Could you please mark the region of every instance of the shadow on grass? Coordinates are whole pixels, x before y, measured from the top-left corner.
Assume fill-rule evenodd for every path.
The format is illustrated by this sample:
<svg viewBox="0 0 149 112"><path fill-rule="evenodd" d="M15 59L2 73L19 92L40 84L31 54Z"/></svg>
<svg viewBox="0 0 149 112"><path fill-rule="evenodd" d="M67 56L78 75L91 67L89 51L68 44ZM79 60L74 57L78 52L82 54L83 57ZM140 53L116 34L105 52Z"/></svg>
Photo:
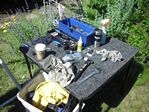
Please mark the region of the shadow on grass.
<svg viewBox="0 0 149 112"><path fill-rule="evenodd" d="M135 82L136 81L139 74L143 71L143 67L138 63L134 62L135 63L131 63L132 67L127 67L127 68L122 70L108 83L100 90L93 96L88 100L84 102L86 103L86 104L83 110L83 112L107 112L112 108L117 107L129 92L133 86ZM20 102L17 99L7 105L12 105L12 108L9 109L8 112L26 112L25 108L24 108ZM0 101L3 102L8 99L12 96L16 95L18 91L16 88L12 90L11 90L3 96L0 97ZM102 107L100 106L104 103L106 103L108 105L107 109L103 111ZM128 74L128 77L126 77L124 76ZM125 87L124 85L125 83Z"/></svg>
<svg viewBox="0 0 149 112"><path fill-rule="evenodd" d="M118 75L115 77L108 83L90 99L86 101L86 105L84 109L83 108L83 112L107 112L112 108L113 108L117 107L129 92L133 86L137 79L139 74L143 72L143 66L140 64L136 62L131 63L132 66L130 68L126 68L126 69L120 71ZM103 103L105 103L109 106L107 108L103 110L101 106L102 106ZM126 77L124 76L128 74L128 77Z"/></svg>
<svg viewBox="0 0 149 112"><path fill-rule="evenodd" d="M9 112L28 112L22 104L17 98L17 96L15 99L6 105L3 106L7 108L6 106L12 106L6 111ZM19 91L18 88L13 88L12 90L8 91L5 95L1 96L0 97L0 105L1 105L7 101L11 98L15 96L16 96ZM35 76L40 73L40 70L38 69L34 71L34 76ZM25 82L23 82L25 83L20 85L23 89L23 85L24 87L30 80L30 79ZM3 108L1 107L0 107L0 112L2 110L3 112Z"/></svg>
<svg viewBox="0 0 149 112"><path fill-rule="evenodd" d="M11 108L6 111L9 112L26 112L24 107L22 105L17 99L18 98L15 99L11 102L4 106L4 107L8 108L5 106L11 106ZM4 103L6 101L7 101L18 93L18 89L16 88L15 88L11 90L4 95L0 97L0 105ZM1 108L0 111L3 111L3 108Z"/></svg>

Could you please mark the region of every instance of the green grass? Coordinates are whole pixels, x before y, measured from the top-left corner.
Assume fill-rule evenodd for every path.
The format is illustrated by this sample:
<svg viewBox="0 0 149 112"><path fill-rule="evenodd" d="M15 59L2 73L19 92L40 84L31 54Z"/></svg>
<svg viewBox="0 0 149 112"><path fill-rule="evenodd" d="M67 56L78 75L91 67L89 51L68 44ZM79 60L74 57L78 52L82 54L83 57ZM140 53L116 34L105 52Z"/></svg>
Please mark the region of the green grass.
<svg viewBox="0 0 149 112"><path fill-rule="evenodd" d="M138 78L138 79L135 84L138 86L141 86L149 84L149 67L148 66L144 66L144 70L140 75Z"/></svg>
<svg viewBox="0 0 149 112"><path fill-rule="evenodd" d="M108 111L111 112L149 112L149 106L148 108L149 102L149 85L145 85L143 86L134 86L127 96L124 99L118 106L119 107L113 108L112 108ZM102 106L103 110L104 110L103 112L109 107L104 103Z"/></svg>
<svg viewBox="0 0 149 112"><path fill-rule="evenodd" d="M19 83L20 84L25 84L23 83L29 79L29 75L26 63L25 62L24 58L19 51L19 46L20 44L16 37L10 33L8 29L7 28L8 32L4 33L3 30L4 29L0 29L0 56L5 62L12 73ZM2 103L3 99L7 99L1 96L7 95L10 99L10 96L13 96L7 93L11 93L12 90L14 93L14 89L17 87L15 85L10 78L2 68L0 65L0 100L1 98L0 104ZM4 107L5 108L0 109L0 112L6 112L15 106L13 103L9 105ZM23 17L24 19L26 14L22 14L18 16L19 19L19 17L23 19ZM4 17L1 22L0 20L1 23L4 23L5 21ZM22 22L17 20L16 22Z"/></svg>

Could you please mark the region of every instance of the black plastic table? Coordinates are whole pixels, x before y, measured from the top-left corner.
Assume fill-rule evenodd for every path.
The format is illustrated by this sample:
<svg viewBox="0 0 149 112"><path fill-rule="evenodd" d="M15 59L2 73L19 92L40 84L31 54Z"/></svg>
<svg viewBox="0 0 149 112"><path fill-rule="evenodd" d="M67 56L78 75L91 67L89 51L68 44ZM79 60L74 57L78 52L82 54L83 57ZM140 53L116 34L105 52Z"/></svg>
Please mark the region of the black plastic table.
<svg viewBox="0 0 149 112"><path fill-rule="evenodd" d="M138 51L137 48L135 48L115 38L111 38L109 42L106 44L100 47L99 49L116 50L122 53L123 59L121 62L113 62L109 59L105 61L101 61L101 55L94 54L92 57L88 57L95 62L94 63L93 65L92 63L77 81L72 83L66 87L71 94L81 102L82 102L87 99L88 99L93 95L114 77L122 70L126 69L128 71L131 65L131 63L133 60L133 58ZM49 66L45 66L44 63L46 62L46 58L44 60L40 61L38 61L35 54L33 48L35 47L30 45L25 50L23 46L20 47L20 49L24 55L27 62L28 68L31 76L32 78L32 75L30 65L28 59L29 59L37 65L43 70L48 73L49 71ZM65 52L63 49L51 44L50 43L47 47L51 49L45 54L49 54L46 57L51 54L53 54L59 58L61 59L66 53ZM85 61L81 60L76 65L78 69L82 67ZM127 82L128 72L126 72L127 73L123 74ZM98 70L98 73L93 74L95 75L90 75L96 70ZM88 56L82 52L83 53L82 55L86 57ZM125 81L124 85L126 83Z"/></svg>
<svg viewBox="0 0 149 112"><path fill-rule="evenodd" d="M125 43L114 38L112 38L109 43L100 47L100 49L115 50L120 51L123 57L123 61L119 62L113 62L109 59L105 61L100 61L101 57L100 55L95 55L90 58L94 61L94 64L89 67L83 74L78 81L71 84L66 88L78 99L81 100L85 100L89 98L93 95L103 86L107 83L114 77L118 74L119 74L120 71L124 69L129 70L130 67L132 62L133 62L133 58L137 52L138 51L136 48L132 47L129 45ZM88 76L89 74L93 72L95 68L97 68L101 69L100 73L96 74L95 75L91 77L87 80L82 83L79 83L79 80L83 79L83 78ZM127 78L128 72L122 75L125 75L125 79L127 80Z"/></svg>

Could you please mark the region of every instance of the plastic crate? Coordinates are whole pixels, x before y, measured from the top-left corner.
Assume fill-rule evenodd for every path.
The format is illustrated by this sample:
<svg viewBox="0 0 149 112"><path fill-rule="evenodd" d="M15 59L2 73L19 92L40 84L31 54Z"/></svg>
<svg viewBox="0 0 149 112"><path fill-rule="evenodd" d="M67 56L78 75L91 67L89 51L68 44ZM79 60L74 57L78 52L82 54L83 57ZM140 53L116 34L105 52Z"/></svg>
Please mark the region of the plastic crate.
<svg viewBox="0 0 149 112"><path fill-rule="evenodd" d="M58 26L58 30L61 31L66 34L72 37L73 38L77 39L78 41L81 36L83 43L84 46L88 46L93 44L94 42L94 32L95 28L92 26L86 23L73 18L65 18L67 19L60 20Z"/></svg>
<svg viewBox="0 0 149 112"><path fill-rule="evenodd" d="M18 100L20 101L25 108L31 112L44 112L42 111L31 104L27 101L27 93L28 93L35 90L38 85L42 82L46 80L45 79L43 75L44 74L40 74L35 77L26 85L25 86L17 95ZM78 108L78 103L75 108L72 108L73 111L71 112L78 112L79 106ZM82 108L83 110L84 105L84 103ZM62 109L60 106L59 109Z"/></svg>

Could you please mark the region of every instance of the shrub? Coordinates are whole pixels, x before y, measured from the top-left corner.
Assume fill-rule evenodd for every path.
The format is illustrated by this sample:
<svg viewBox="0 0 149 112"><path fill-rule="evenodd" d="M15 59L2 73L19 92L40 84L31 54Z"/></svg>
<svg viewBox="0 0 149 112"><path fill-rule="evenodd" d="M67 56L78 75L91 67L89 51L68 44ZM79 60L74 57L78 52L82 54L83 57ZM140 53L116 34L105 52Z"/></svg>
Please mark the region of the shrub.
<svg viewBox="0 0 149 112"><path fill-rule="evenodd" d="M105 18L109 18L111 21L111 26L109 30L109 35L113 37L116 37L121 39L126 40L127 34L129 27L129 19L132 13L134 4L134 0L115 0L117 1L111 0L105 0L101 1L97 0L85 0L84 5L84 9L86 13L90 19L94 19L98 22ZM96 17L96 16L98 17L97 20ZM99 25L101 26L100 23Z"/></svg>
<svg viewBox="0 0 149 112"><path fill-rule="evenodd" d="M134 0L116 0L113 4L113 5L108 4L107 9L106 18L109 18L111 22L111 26L109 30L110 30L109 32L110 36L116 37L122 39L122 40L126 40L127 35L130 24L129 26L129 19L131 16L134 3Z"/></svg>
<svg viewBox="0 0 149 112"><path fill-rule="evenodd" d="M107 11L106 6L107 8L107 4L112 4L114 0L109 0L111 1L107 0L84 0L83 3L83 8L86 14L88 15L89 19L94 20L96 15L96 12L99 14L97 15L104 16Z"/></svg>
<svg viewBox="0 0 149 112"><path fill-rule="evenodd" d="M149 57L149 37L148 39L149 35L149 20L148 18L146 19L141 22L137 24L132 26L129 31L130 35L128 38L128 42L132 45L137 46L135 47L139 48L139 52L136 57L137 57L138 61L142 63L144 63L145 59Z"/></svg>

